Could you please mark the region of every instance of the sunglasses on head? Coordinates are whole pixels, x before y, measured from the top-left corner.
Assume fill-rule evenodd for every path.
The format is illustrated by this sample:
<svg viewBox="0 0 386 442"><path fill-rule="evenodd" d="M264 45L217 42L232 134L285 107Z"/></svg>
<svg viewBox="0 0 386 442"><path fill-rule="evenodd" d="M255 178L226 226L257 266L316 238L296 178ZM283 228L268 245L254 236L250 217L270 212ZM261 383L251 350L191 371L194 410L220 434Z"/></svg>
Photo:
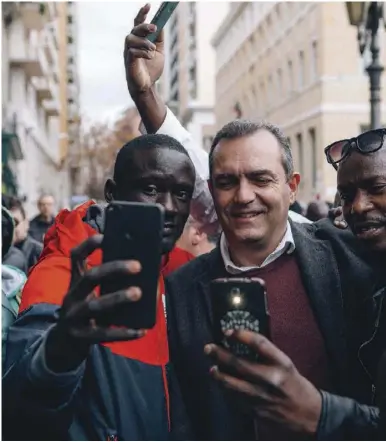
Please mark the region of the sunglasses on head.
<svg viewBox="0 0 386 442"><path fill-rule="evenodd" d="M386 134L386 128L367 131L357 137L341 140L333 143L326 147L324 151L328 162L337 170L340 162L349 155L352 150L355 149L364 155L373 153L379 150L383 145Z"/></svg>

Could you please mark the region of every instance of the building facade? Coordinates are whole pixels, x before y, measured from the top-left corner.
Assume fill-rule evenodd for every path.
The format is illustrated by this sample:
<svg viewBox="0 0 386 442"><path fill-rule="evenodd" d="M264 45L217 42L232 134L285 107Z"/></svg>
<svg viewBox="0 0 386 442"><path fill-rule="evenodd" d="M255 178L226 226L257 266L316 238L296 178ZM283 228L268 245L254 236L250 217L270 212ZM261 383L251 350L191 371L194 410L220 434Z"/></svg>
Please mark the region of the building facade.
<svg viewBox="0 0 386 442"><path fill-rule="evenodd" d="M369 94L369 81L365 69L371 57L367 51L362 59L358 52L356 29L349 24L345 3L283 2L237 2L233 6L211 40L216 52L216 102L215 111L217 128L239 116L252 119L265 119L280 126L290 139L296 167L302 176L299 193L299 199L306 202L318 195L330 201L334 199L336 184L336 172L324 159L324 147L336 140L354 136L368 127L370 117ZM384 72L382 82L382 121L386 123L386 73ZM386 60L386 33L380 28L381 60Z"/></svg>
<svg viewBox="0 0 386 442"><path fill-rule="evenodd" d="M2 118L3 140L12 137L13 143L7 145L7 158L3 155L3 170L6 169L9 177L8 182L13 181L11 186L3 181L3 191L16 194L24 198L28 216L33 216L37 210L36 205L39 195L46 192L53 194L59 208L69 206L70 186L67 156L68 132L68 115L67 111L68 95L66 75L68 60L68 43L63 41L63 33L67 32L63 25L67 20L67 8L69 4L52 2L37 3L33 2L10 2L2 4Z"/></svg>
<svg viewBox="0 0 386 442"><path fill-rule="evenodd" d="M215 53L210 43L215 29L221 23L229 8L229 2L180 2L168 23L165 29L165 69L160 88L167 103L176 114L181 122L192 134L194 138L202 147L207 148L214 134L215 68Z"/></svg>

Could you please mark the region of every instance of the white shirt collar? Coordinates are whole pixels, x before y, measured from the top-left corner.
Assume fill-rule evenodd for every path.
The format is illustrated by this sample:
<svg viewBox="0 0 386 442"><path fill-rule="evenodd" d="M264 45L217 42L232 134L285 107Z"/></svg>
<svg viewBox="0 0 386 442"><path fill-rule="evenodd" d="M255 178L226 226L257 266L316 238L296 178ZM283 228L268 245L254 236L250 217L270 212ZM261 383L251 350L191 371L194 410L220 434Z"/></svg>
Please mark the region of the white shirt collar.
<svg viewBox="0 0 386 442"><path fill-rule="evenodd" d="M246 272L262 268L273 262L285 253L290 254L295 250L295 245L292 232L291 225L287 220L287 228L284 236L277 247L264 261L260 266L243 267L239 267L235 265L232 261L230 256L228 244L224 234L221 235L220 244L220 251L224 262L225 268L227 272L233 274L237 274Z"/></svg>

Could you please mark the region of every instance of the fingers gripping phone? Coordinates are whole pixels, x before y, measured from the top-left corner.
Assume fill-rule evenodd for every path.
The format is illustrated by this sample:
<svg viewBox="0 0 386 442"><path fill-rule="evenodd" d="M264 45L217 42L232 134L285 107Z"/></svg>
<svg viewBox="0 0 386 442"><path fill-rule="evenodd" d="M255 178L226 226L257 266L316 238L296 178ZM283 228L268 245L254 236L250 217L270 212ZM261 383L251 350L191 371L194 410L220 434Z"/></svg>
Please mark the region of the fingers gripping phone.
<svg viewBox="0 0 386 442"><path fill-rule="evenodd" d="M257 332L269 338L270 337L269 316L267 302L265 282L259 278L222 278L211 281L211 294L214 317L216 328L217 342L225 347L239 357L254 361L258 360L258 355L251 351L249 347L225 336L223 331L228 330L249 330L253 332Z"/></svg>
<svg viewBox="0 0 386 442"><path fill-rule="evenodd" d="M151 23L157 26L157 31L151 34L147 37L152 43L156 42L160 33L164 27L179 3L180 2L162 2L160 7L154 17Z"/></svg>
<svg viewBox="0 0 386 442"><path fill-rule="evenodd" d="M103 322L119 326L125 326L132 329L151 329L156 324L157 297L158 284L162 255L162 242L164 222L164 210L162 206L155 204L134 203L117 201L108 205L106 209L104 236L102 244L103 263L119 260L139 260L142 269L139 273L106 282L101 285L101 295L109 294L135 286L139 287L143 293L140 300L129 304L124 308L104 318Z"/></svg>

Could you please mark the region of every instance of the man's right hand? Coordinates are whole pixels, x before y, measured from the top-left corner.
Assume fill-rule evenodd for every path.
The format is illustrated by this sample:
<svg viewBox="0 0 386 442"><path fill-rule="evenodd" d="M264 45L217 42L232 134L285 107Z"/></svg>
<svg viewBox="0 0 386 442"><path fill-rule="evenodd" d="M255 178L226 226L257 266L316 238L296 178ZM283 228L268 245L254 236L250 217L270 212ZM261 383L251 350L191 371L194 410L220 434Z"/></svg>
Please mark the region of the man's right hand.
<svg viewBox="0 0 386 442"><path fill-rule="evenodd" d="M147 39L147 36L156 30L155 25L144 23L150 10L150 4L147 4L140 9L134 21L134 27L129 35L125 38L124 55L124 59L128 89L133 98L138 94L148 92L155 83L160 77L164 68L164 34L163 30L154 44Z"/></svg>
<svg viewBox="0 0 386 442"><path fill-rule="evenodd" d="M89 238L71 251L71 280L69 289L64 299L63 304L59 312L58 322L50 332L46 344L46 365L54 372L70 371L80 365L87 356L91 345L99 343L137 339L144 335L144 331L121 328L112 328L108 326L98 326L98 319L120 310L126 305L140 299L142 293L138 287L131 287L127 289L97 297L94 291L102 282L114 278L119 278L125 275L137 273L141 270L140 262L136 261L118 261L106 263L87 271L85 262L88 256L101 247L103 235L96 235Z"/></svg>
<svg viewBox="0 0 386 442"><path fill-rule="evenodd" d="M343 210L341 206L340 206L329 210L329 214L328 215L329 217L333 222L335 226L341 229L345 229L347 228L347 224L345 220L344 221Z"/></svg>

